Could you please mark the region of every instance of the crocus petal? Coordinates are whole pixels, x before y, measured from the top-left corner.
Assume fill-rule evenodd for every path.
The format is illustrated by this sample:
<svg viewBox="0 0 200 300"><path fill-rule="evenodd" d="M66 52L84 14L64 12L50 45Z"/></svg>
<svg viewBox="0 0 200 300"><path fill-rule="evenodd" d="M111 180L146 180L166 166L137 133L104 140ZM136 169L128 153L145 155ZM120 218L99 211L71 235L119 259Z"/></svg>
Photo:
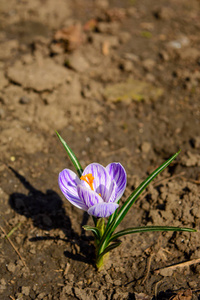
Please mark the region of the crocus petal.
<svg viewBox="0 0 200 300"><path fill-rule="evenodd" d="M98 204L97 204L89 208L87 212L88 212L88 214L96 217L103 218L109 217L109 216L113 214L118 207L119 205L115 203L104 203L106 202Z"/></svg>
<svg viewBox="0 0 200 300"><path fill-rule="evenodd" d="M111 178L107 170L101 165L97 163L92 163L85 168L83 174L84 175L91 173L93 175L94 179L93 183L94 191L96 191L97 194L101 194L101 197L105 200L107 196L107 194L110 188L111 182Z"/></svg>
<svg viewBox="0 0 200 300"><path fill-rule="evenodd" d="M119 163L110 163L106 168L112 180L115 181L115 182L117 186L117 195L115 200L116 202L120 199L123 194L126 187L127 180L126 177L126 172L122 165Z"/></svg>
<svg viewBox="0 0 200 300"><path fill-rule="evenodd" d="M77 185L81 183L81 181L76 174L72 171L68 169L65 169L61 172L60 172L58 181L60 189L69 202L73 204L75 206L81 209L85 210L89 209L88 208L85 204L80 198L78 194L77 187Z"/></svg>
<svg viewBox="0 0 200 300"><path fill-rule="evenodd" d="M89 189L82 185L78 185L77 188L78 194L81 200L86 206L88 209L93 206L99 203L103 203L103 199L95 192L90 189Z"/></svg>
<svg viewBox="0 0 200 300"><path fill-rule="evenodd" d="M105 198L104 201L108 203L112 203L116 201L117 193L117 187L115 182L113 181L111 181L111 184L109 190L108 190Z"/></svg>

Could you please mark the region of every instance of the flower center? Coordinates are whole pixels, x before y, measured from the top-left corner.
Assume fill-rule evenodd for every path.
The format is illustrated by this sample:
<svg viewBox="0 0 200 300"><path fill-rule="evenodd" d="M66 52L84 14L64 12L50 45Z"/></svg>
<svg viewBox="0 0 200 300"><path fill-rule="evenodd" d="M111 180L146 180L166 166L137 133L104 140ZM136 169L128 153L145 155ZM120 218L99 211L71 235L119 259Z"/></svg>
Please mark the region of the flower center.
<svg viewBox="0 0 200 300"><path fill-rule="evenodd" d="M90 173L85 175L84 175L80 177L80 179L88 183L92 191L93 190L94 192L93 184L94 178L92 174Z"/></svg>

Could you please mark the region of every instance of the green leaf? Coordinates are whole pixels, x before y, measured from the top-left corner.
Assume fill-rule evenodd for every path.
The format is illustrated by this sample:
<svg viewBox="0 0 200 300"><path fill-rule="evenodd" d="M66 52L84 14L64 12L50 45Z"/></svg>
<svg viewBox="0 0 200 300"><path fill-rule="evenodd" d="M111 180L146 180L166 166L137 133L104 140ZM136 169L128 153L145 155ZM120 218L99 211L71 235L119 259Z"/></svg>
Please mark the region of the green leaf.
<svg viewBox="0 0 200 300"><path fill-rule="evenodd" d="M20 221L15 227L11 229L11 231L7 234L5 238L7 238L11 236L21 225Z"/></svg>
<svg viewBox="0 0 200 300"><path fill-rule="evenodd" d="M146 232L159 231L181 231L192 232L196 232L196 230L194 229L182 227L178 227L164 226L145 226L143 227L138 227L128 228L124 230L120 231L116 233L111 236L108 242L109 243L122 236L134 233Z"/></svg>
<svg viewBox="0 0 200 300"><path fill-rule="evenodd" d="M108 245L110 237L112 233L121 222L133 204L144 190L157 175L161 172L177 157L180 152L180 151L174 155L166 161L153 172L149 175L147 179L143 181L129 197L119 210L113 221L111 222L109 226L107 226L104 234L101 240L98 251L99 255L103 252L107 245Z"/></svg>
<svg viewBox="0 0 200 300"><path fill-rule="evenodd" d="M67 144L57 131L56 132L56 133L58 137L63 145L69 157L69 158L73 164L80 178L82 176L83 170L81 165L79 161L72 150ZM97 220L96 217L93 217L93 220L96 227Z"/></svg>
<svg viewBox="0 0 200 300"><path fill-rule="evenodd" d="M115 217L117 214L118 209L116 209L114 213L110 216L107 223L106 228L110 225L115 218ZM120 201L120 198L117 203L118 205Z"/></svg>
<svg viewBox="0 0 200 300"><path fill-rule="evenodd" d="M97 223L97 218L93 216L92 216L95 227L96 227Z"/></svg>
<svg viewBox="0 0 200 300"><path fill-rule="evenodd" d="M97 220L96 227L99 231L100 235L100 239L103 235L105 230L105 219L103 218L98 218Z"/></svg>
<svg viewBox="0 0 200 300"><path fill-rule="evenodd" d="M74 153L64 140L59 134L56 130L56 133L58 137L63 145L71 161L76 169L77 172L80 178L82 176L83 170L80 163L79 162L77 158Z"/></svg>
<svg viewBox="0 0 200 300"><path fill-rule="evenodd" d="M95 227L87 225L85 225L81 227L87 231L90 231L88 230L92 231L95 236L96 239L99 240L100 240L101 234L99 229Z"/></svg>
<svg viewBox="0 0 200 300"><path fill-rule="evenodd" d="M117 217L116 215L115 221L113 225L113 231L121 222L133 204L144 190L157 175L161 172L177 157L180 152L180 151L178 152L166 161L153 172L149 175L147 179L143 181L135 191L130 195L126 201L122 206L119 211Z"/></svg>

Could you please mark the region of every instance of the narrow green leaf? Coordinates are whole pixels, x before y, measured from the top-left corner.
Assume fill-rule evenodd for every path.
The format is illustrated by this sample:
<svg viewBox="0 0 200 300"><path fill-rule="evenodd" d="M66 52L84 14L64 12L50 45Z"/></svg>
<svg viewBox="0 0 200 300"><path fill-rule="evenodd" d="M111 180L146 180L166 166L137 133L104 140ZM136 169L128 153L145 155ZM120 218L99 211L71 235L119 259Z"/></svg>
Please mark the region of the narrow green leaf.
<svg viewBox="0 0 200 300"><path fill-rule="evenodd" d="M96 239L99 240L100 240L101 234L100 235L100 230L98 228L87 225L85 225L81 227L87 231L90 231L88 230L92 231L95 236Z"/></svg>
<svg viewBox="0 0 200 300"><path fill-rule="evenodd" d="M180 152L180 151L178 152L166 161L153 172L149 175L147 179L143 181L135 191L130 195L126 201L122 206L119 211L118 214L115 219L115 222L113 226L113 231L121 222L133 204L137 199L143 191L157 175L161 172L177 157Z"/></svg>
<svg viewBox="0 0 200 300"><path fill-rule="evenodd" d="M122 243L120 242L116 242L112 244L107 247L97 258L97 263L96 263L98 266L98 263L102 258L104 255L117 247Z"/></svg>
<svg viewBox="0 0 200 300"><path fill-rule="evenodd" d="M115 217L117 214L118 209L116 209L114 213L110 216L107 223L106 228L110 225L115 218ZM118 205L120 201L120 198L117 203Z"/></svg>
<svg viewBox="0 0 200 300"><path fill-rule="evenodd" d="M97 223L97 218L93 216L92 216L95 227L96 227Z"/></svg>
<svg viewBox="0 0 200 300"><path fill-rule="evenodd" d="M108 246L110 237L113 231L112 231L114 223L115 223L115 220L114 220L109 224L111 225L107 226L103 236L101 239L98 249L98 255L99 255L104 251L107 246Z"/></svg>
<svg viewBox="0 0 200 300"><path fill-rule="evenodd" d="M76 169L77 172L80 178L82 176L83 170L80 163L79 162L77 158L74 153L64 140L59 134L56 130L56 133L58 137L63 145L71 161Z"/></svg>
<svg viewBox="0 0 200 300"><path fill-rule="evenodd" d="M11 229L11 231L7 234L5 238L7 238L11 236L21 225L20 221L15 227Z"/></svg>
<svg viewBox="0 0 200 300"><path fill-rule="evenodd" d="M100 239L103 235L105 230L105 218L98 218L97 220L96 227L99 231L100 235Z"/></svg>
<svg viewBox="0 0 200 300"><path fill-rule="evenodd" d="M146 232L159 231L181 231L192 232L196 232L196 230L191 228L180 227L162 226L145 226L143 227L138 227L128 228L124 230L120 231L116 233L111 236L108 243L109 243L117 239L122 236L134 233Z"/></svg>
<svg viewBox="0 0 200 300"><path fill-rule="evenodd" d="M107 226L104 234L101 240L101 242L99 246L99 254L104 251L104 250L109 243L109 240L112 233L121 222L133 204L137 199L143 191L156 176L161 172L177 157L180 152L180 151L174 155L166 161L153 172L149 175L147 179L143 181L129 197L119 210L113 221L111 222L109 226Z"/></svg>
<svg viewBox="0 0 200 300"><path fill-rule="evenodd" d="M82 176L83 170L81 165L79 161L72 150L67 144L57 131L56 132L56 133L58 137L63 145L69 157L69 158L73 164L80 178ZM97 220L96 217L93 217L93 220L96 227Z"/></svg>

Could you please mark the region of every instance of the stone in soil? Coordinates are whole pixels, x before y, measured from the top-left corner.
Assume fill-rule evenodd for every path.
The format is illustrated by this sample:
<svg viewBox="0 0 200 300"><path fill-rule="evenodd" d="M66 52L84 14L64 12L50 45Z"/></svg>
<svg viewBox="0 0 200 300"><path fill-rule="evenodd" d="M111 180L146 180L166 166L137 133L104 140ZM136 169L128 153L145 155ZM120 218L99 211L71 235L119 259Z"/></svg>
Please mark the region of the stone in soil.
<svg viewBox="0 0 200 300"><path fill-rule="evenodd" d="M23 86L25 88L29 88L34 90L40 92L47 90L52 91L56 87L66 82L69 78L69 74L67 69L54 63L51 59L44 59L39 63L35 62L29 65L23 65L20 61L8 69L7 74L8 78L12 81Z"/></svg>
<svg viewBox="0 0 200 300"><path fill-rule="evenodd" d="M79 51L77 51L75 52L69 56L66 62L66 65L73 69L74 70L78 72L83 73L89 68L89 64L83 56Z"/></svg>

